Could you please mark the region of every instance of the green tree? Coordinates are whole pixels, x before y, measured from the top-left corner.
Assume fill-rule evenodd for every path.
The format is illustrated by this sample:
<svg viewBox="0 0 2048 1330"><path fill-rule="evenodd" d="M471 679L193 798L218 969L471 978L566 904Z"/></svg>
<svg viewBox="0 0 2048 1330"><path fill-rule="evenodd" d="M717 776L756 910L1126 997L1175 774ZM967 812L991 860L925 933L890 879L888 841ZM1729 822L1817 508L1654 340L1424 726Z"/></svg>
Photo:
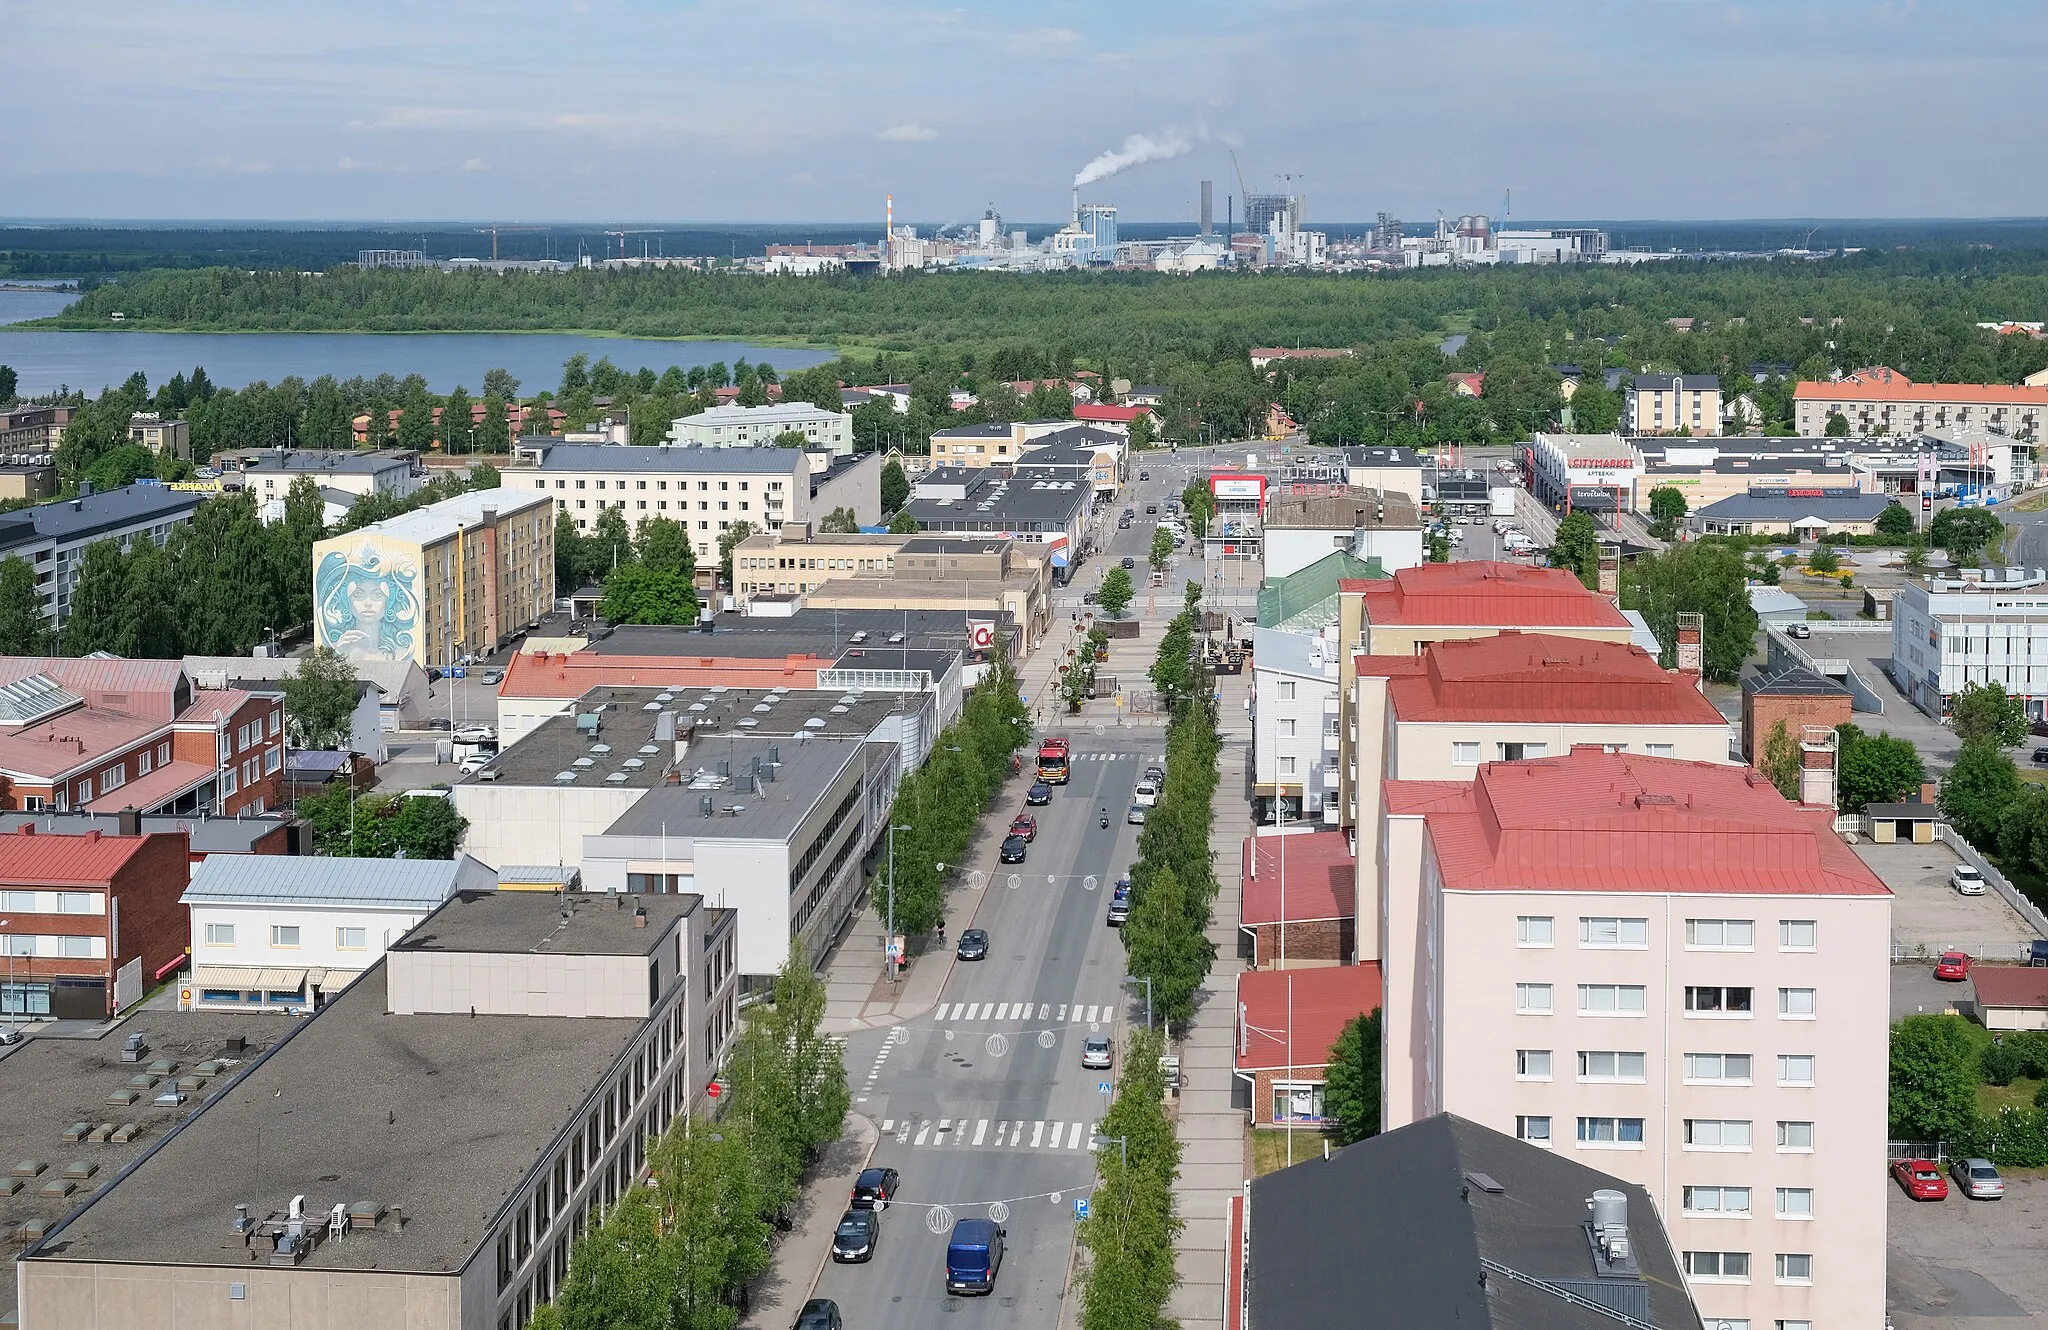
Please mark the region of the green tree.
<svg viewBox="0 0 2048 1330"><path fill-rule="evenodd" d="M138 540L129 554L120 622L121 632L114 653L128 658L175 659L184 655L183 625L178 606L180 583L178 569L167 551L150 540ZM4 601L4 579L0 579L0 601Z"/></svg>
<svg viewBox="0 0 2048 1330"><path fill-rule="evenodd" d="M1129 427L1128 435L1129 445L1134 451L1150 448L1156 440L1153 418L1149 413L1142 413L1133 419Z"/></svg>
<svg viewBox="0 0 2048 1330"><path fill-rule="evenodd" d="M598 607L599 616L611 624L650 624L687 625L696 623L699 616L699 605L690 579L676 572L654 570L635 561L621 564L606 576L603 583L604 593Z"/></svg>
<svg viewBox="0 0 2048 1330"><path fill-rule="evenodd" d="M11 367L0 363L0 405L8 405L17 400L18 378L17 372Z"/></svg>
<svg viewBox="0 0 2048 1330"><path fill-rule="evenodd" d="M1758 768L1785 799L1797 802L1800 798L1802 754L1785 720L1780 719L1771 728L1765 740Z"/></svg>
<svg viewBox="0 0 2048 1330"><path fill-rule="evenodd" d="M1187 516L1191 534L1199 538L1206 537L1208 524L1214 517L1216 510L1214 497L1209 485L1199 480L1189 482L1181 494L1183 509Z"/></svg>
<svg viewBox="0 0 2048 1330"><path fill-rule="evenodd" d="M565 359L557 397L565 398L591 391L588 356L580 353Z"/></svg>
<svg viewBox="0 0 2048 1330"><path fill-rule="evenodd" d="M1952 696L1951 709L1952 729L1963 744L1981 741L2000 747L2013 747L2027 741L2031 727L2024 700L2007 694L2001 682L1971 683Z"/></svg>
<svg viewBox="0 0 2048 1330"><path fill-rule="evenodd" d="M1816 545L1807 562L1810 571L1820 574L1834 574L1840 570L1840 559L1832 547L1824 541Z"/></svg>
<svg viewBox="0 0 2048 1330"><path fill-rule="evenodd" d="M512 376L508 370L501 368L486 369L483 379L483 390L487 396L494 396L507 401L516 400L521 381Z"/></svg>
<svg viewBox="0 0 2048 1330"><path fill-rule="evenodd" d="M1892 540L1905 540L1916 532L1916 524L1912 513L1901 504L1895 502L1888 505L1873 524L1876 533Z"/></svg>
<svg viewBox="0 0 2048 1330"><path fill-rule="evenodd" d="M733 584L732 560L734 548L756 532L752 522L741 520L735 522L725 531L720 534L718 545L720 557L720 574L723 585L730 588Z"/></svg>
<svg viewBox="0 0 2048 1330"><path fill-rule="evenodd" d="M1889 1122L1894 1138L1933 1141L1957 1138L1976 1121L1977 1060L1973 1054L1974 1045L1961 1017L1949 1015L1917 1015L1906 1017L1892 1028L1890 1042Z"/></svg>
<svg viewBox="0 0 2048 1330"><path fill-rule="evenodd" d="M279 686L284 695L287 731L294 746L313 749L339 748L351 740L353 715L359 701L359 684L354 668L347 658L326 645L316 645L294 672L281 677Z"/></svg>
<svg viewBox="0 0 2048 1330"><path fill-rule="evenodd" d="M503 484L503 474L497 466L487 461L475 461L468 466L465 473L469 491L481 491L501 488Z"/></svg>
<svg viewBox="0 0 2048 1330"><path fill-rule="evenodd" d="M428 451L432 445L435 433L432 402L423 384L416 384L407 394L401 404L402 413L399 421L396 439L400 447L420 452Z"/></svg>
<svg viewBox="0 0 2048 1330"><path fill-rule="evenodd" d="M921 528L916 518L906 511L898 511L892 519L888 527L889 532L893 534L916 534Z"/></svg>
<svg viewBox="0 0 2048 1330"><path fill-rule="evenodd" d="M1837 768L1837 806L1845 812L1860 812L1867 803L1899 802L1918 790L1926 777L1923 762L1914 744L1883 732L1870 736L1853 724L1845 723L1836 727L1838 735Z"/></svg>
<svg viewBox="0 0 2048 1330"><path fill-rule="evenodd" d="M508 408L505 398L496 394L488 394L484 400L485 411L477 436L477 446L482 451L496 454L509 452L511 443Z"/></svg>
<svg viewBox="0 0 2048 1330"><path fill-rule="evenodd" d="M1352 1017L1346 1024L1332 1047L1324 1081L1324 1114L1332 1123L1330 1131L1339 1145L1346 1145L1379 1134L1381 1123L1382 1057L1382 1012L1376 1007L1373 1012Z"/></svg>
<svg viewBox="0 0 2048 1330"><path fill-rule="evenodd" d="M881 507L883 511L892 513L899 510L910 494L910 483L899 461L891 459L885 463L879 478Z"/></svg>
<svg viewBox="0 0 2048 1330"><path fill-rule="evenodd" d="M1079 1225L1077 1239L1090 1255L1079 1301L1080 1330L1154 1330L1176 1324L1164 1315L1166 1302L1176 1284L1175 1244L1183 1225L1175 1210L1172 1186L1178 1175L1182 1147L1163 1108L1166 1088L1158 1063L1165 1046L1156 1031L1133 1030L1124 1052L1117 1094L1100 1125L1100 1134L1117 1142L1095 1154L1097 1175L1090 1216Z"/></svg>
<svg viewBox="0 0 2048 1330"><path fill-rule="evenodd" d="M392 824L392 837L403 856L412 859L448 860L453 858L470 823L457 812L450 798L425 795L398 796L393 802L398 806L388 815Z"/></svg>
<svg viewBox="0 0 2048 1330"><path fill-rule="evenodd" d="M1916 574L1925 570L1927 545L1924 537L1916 531L1908 538L1903 565L1904 572Z"/></svg>
<svg viewBox="0 0 2048 1330"><path fill-rule="evenodd" d="M1170 560L1176 548L1175 540L1171 532L1162 526L1155 529L1150 546L1149 561L1155 569L1163 569Z"/></svg>
<svg viewBox="0 0 2048 1330"><path fill-rule="evenodd" d="M112 651L119 645L127 581L127 559L118 539L97 540L86 547L72 585L70 615L62 634L62 653L72 656L85 656L97 651Z"/></svg>
<svg viewBox="0 0 2048 1330"><path fill-rule="evenodd" d="M1850 424L1846 417L1838 412L1830 412L1824 427L1824 436L1831 438L1847 437L1850 433Z"/></svg>
<svg viewBox="0 0 2048 1330"><path fill-rule="evenodd" d="M694 579L695 553L686 528L674 519L656 517L643 520L635 532L635 551L638 562L651 571L679 574L686 579Z"/></svg>
<svg viewBox="0 0 2048 1330"><path fill-rule="evenodd" d="M1682 491L1675 487L1663 486L1651 489L1649 496L1650 514L1653 532L1661 539L1668 541L1675 538L1678 524L1684 520L1688 511L1687 501Z"/></svg>
<svg viewBox="0 0 2048 1330"><path fill-rule="evenodd" d="M1757 618L1748 598L1744 559L1740 553L1718 542L1704 541L1674 547L1662 554L1640 554L1626 566L1623 582L1623 605L1640 611L1663 647L1662 662L1668 668L1675 667L1676 615L1684 611L1702 614L1704 673L1713 682L1734 683L1753 645Z"/></svg>
<svg viewBox="0 0 2048 1330"><path fill-rule="evenodd" d="M1591 516L1583 512L1573 512L1558 523L1550 554L1551 566L1570 570L1590 589L1598 586L1597 532Z"/></svg>
<svg viewBox="0 0 2048 1330"><path fill-rule="evenodd" d="M819 530L823 533L857 533L860 525L851 507L836 507L821 520Z"/></svg>
<svg viewBox="0 0 2048 1330"><path fill-rule="evenodd" d="M1944 549L1959 565L1972 562L2003 535L2003 524L1996 514L1985 508L1950 508L1936 515L1927 532L1932 545Z"/></svg>
<svg viewBox="0 0 2048 1330"><path fill-rule="evenodd" d="M1427 537L1426 562L1442 564L1450 562L1451 548L1447 535L1437 531L1430 531Z"/></svg>
<svg viewBox="0 0 2048 1330"><path fill-rule="evenodd" d="M10 555L0 562L0 656L34 656L46 654L50 647L52 635L33 571L28 564L17 556Z"/></svg>
<svg viewBox="0 0 2048 1330"><path fill-rule="evenodd" d="M558 510L555 523L554 552L555 571L554 584L556 597L568 596L580 588L580 550L585 541L567 510Z"/></svg>
<svg viewBox="0 0 2048 1330"><path fill-rule="evenodd" d="M803 449L811 442L802 430L790 429L777 433L772 440L772 445L779 448ZM742 405L751 405L743 402Z"/></svg>
<svg viewBox="0 0 2048 1330"><path fill-rule="evenodd" d="M1194 995L1208 971L1213 955L1213 945L1192 923L1198 912L1191 908L1181 881L1170 867L1161 867L1134 897L1130 916L1120 933L1132 974L1152 980L1152 996L1156 1013L1169 1024L1186 1022L1192 1016Z"/></svg>
<svg viewBox="0 0 2048 1330"><path fill-rule="evenodd" d="M1964 744L1953 766L1940 784L1938 804L1953 826L1973 845L1989 846L1994 843L2004 811L2017 797L2020 783L2014 763L1997 747L1983 740Z"/></svg>
<svg viewBox="0 0 2048 1330"><path fill-rule="evenodd" d="M1129 573L1120 566L1109 570L1103 579L1098 592L1098 603L1111 618L1120 618L1132 600L1134 591Z"/></svg>

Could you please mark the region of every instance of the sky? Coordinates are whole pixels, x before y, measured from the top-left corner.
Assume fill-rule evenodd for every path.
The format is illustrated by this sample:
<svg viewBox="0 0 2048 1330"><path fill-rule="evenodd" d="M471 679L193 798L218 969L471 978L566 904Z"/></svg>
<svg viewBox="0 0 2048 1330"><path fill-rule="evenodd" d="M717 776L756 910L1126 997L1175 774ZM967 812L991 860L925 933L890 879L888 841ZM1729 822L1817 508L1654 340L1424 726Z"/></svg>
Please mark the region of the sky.
<svg viewBox="0 0 2048 1330"><path fill-rule="evenodd" d="M890 193L900 222L977 219L986 205L1017 221L1064 217L1075 175L1135 137L1170 154L1091 182L1084 195L1135 220L1192 220L1201 178L1214 180L1219 219L1241 173L1251 192L1305 192L1308 222L1479 212L1540 219L2031 216L2048 214L2047 5L2035 0L1454 0L1117 0L944 4L759 0L743 5L644 0L177 0L0 0L6 62L0 85L0 216L145 219L737 221L878 221Z"/></svg>

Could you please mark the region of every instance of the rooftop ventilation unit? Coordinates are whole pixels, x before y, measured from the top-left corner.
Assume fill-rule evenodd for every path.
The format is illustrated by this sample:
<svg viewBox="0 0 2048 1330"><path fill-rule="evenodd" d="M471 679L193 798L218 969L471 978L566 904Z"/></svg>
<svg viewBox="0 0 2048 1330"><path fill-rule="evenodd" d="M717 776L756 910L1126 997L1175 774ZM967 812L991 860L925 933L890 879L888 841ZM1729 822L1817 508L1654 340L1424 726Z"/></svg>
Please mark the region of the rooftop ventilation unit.
<svg viewBox="0 0 2048 1330"><path fill-rule="evenodd" d="M702 794L699 800L699 813L701 817L710 818L715 815L715 801L713 796L709 794Z"/></svg>
<svg viewBox="0 0 2048 1330"><path fill-rule="evenodd" d="M590 752L597 755L604 755L609 754L612 750L609 745L600 743L595 745L591 748Z"/></svg>
<svg viewBox="0 0 2048 1330"><path fill-rule="evenodd" d="M742 718L735 723L742 728L752 728L758 726L759 721L752 716Z"/></svg>
<svg viewBox="0 0 2048 1330"><path fill-rule="evenodd" d="M628 773L622 771L607 774L604 780L608 783L619 784L626 782L629 778Z"/></svg>
<svg viewBox="0 0 2048 1330"><path fill-rule="evenodd" d="M700 701L691 705L688 710L693 713L702 713L708 710L707 704Z"/></svg>
<svg viewBox="0 0 2048 1330"><path fill-rule="evenodd" d="M553 779L558 783L566 783L573 782L577 777L576 771L562 771L557 773Z"/></svg>
<svg viewBox="0 0 2048 1330"><path fill-rule="evenodd" d="M730 759L719 759L716 765L716 775L722 779L729 779L732 773L732 764Z"/></svg>
<svg viewBox="0 0 2048 1330"><path fill-rule="evenodd" d="M572 762L572 767L579 769L586 769L594 766L594 759L587 757L581 757Z"/></svg>
<svg viewBox="0 0 2048 1330"><path fill-rule="evenodd" d="M627 771L643 770L646 764L640 757L626 758L622 764L622 768Z"/></svg>
<svg viewBox="0 0 2048 1330"><path fill-rule="evenodd" d="M804 725L805 729L821 730L825 728L827 723L823 718L813 717L805 720ZM835 711L843 711L845 708L834 708Z"/></svg>

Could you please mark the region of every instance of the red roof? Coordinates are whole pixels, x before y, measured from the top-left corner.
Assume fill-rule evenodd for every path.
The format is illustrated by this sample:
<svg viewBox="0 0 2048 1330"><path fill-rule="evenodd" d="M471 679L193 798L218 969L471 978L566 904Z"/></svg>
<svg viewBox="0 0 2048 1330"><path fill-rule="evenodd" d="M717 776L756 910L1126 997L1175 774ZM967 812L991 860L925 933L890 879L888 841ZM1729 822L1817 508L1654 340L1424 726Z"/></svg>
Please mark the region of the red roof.
<svg viewBox="0 0 2048 1330"><path fill-rule="evenodd" d="M1433 643L1424 650L1420 668L1392 678L1387 690L1397 719L1408 722L1503 722L1666 725L1727 727L1727 720L1699 690L1694 676L1664 670L1648 652L1635 645L1506 630L1495 635Z"/></svg>
<svg viewBox="0 0 2048 1330"><path fill-rule="evenodd" d="M1239 1009L1236 1067L1240 1072L1290 1068L1303 1079L1319 1080L1337 1038L1351 1018L1376 1010L1382 1005L1382 977L1378 963L1366 962L1359 965L1247 972L1237 976L1237 997Z"/></svg>
<svg viewBox="0 0 2048 1330"><path fill-rule="evenodd" d="M1148 416L1154 414L1149 407L1080 403L1073 408L1073 419L1080 421L1091 421L1129 424L1142 415Z"/></svg>
<svg viewBox="0 0 2048 1330"><path fill-rule="evenodd" d="M1341 830L1247 837L1243 845L1240 923L1250 926L1282 922L1355 918L1355 861L1347 836ZM1283 914L1283 869L1285 889Z"/></svg>
<svg viewBox="0 0 2048 1330"><path fill-rule="evenodd" d="M1794 386L1795 401L1834 401L1912 403L1956 402L2014 406L2048 406L2048 386L2015 386L1995 384L1919 384L1885 366L1859 370L1837 382L1801 381Z"/></svg>
<svg viewBox="0 0 2048 1330"><path fill-rule="evenodd" d="M0 881L10 885L49 884L105 884L150 840L148 836L105 836L95 829L80 835L35 834L34 824L24 824L16 833L0 834Z"/></svg>
<svg viewBox="0 0 2048 1330"><path fill-rule="evenodd" d="M1386 812L1390 815L1414 815L1440 811L1456 811L1470 809L1472 787L1469 782L1450 780L1405 780L1401 781L1383 781L1380 788Z"/></svg>
<svg viewBox="0 0 2048 1330"><path fill-rule="evenodd" d="M1449 891L1546 890L1884 896L1891 893L1832 830L1832 810L1793 805L1751 768L1613 753L1582 744L1565 757L1483 765L1463 801L1439 800L1424 815L1445 886ZM1394 807L1400 782L1387 782L1388 803Z"/></svg>
<svg viewBox="0 0 2048 1330"><path fill-rule="evenodd" d="M816 687L817 671L831 667L833 661L812 655L759 658L740 658L710 655L595 655L583 652L522 652L514 656L497 691L501 697L575 699L596 686L680 687L721 684L731 687Z"/></svg>
<svg viewBox="0 0 2048 1330"><path fill-rule="evenodd" d="M1401 570L1385 580L1348 580L1340 585L1341 591L1362 591L1368 624L1443 627L1607 627L1625 629L1631 626L1610 601L1586 589L1576 576L1565 570L1487 561L1425 564Z"/></svg>
<svg viewBox="0 0 2048 1330"><path fill-rule="evenodd" d="M2048 968L2005 965L1972 966L1970 977L1975 986L1979 1009L1986 1007L2048 1009Z"/></svg>
<svg viewBox="0 0 2048 1330"><path fill-rule="evenodd" d="M213 778L216 770L208 764L188 761L172 761L82 805L85 812L117 813L127 808L148 809L165 803Z"/></svg>

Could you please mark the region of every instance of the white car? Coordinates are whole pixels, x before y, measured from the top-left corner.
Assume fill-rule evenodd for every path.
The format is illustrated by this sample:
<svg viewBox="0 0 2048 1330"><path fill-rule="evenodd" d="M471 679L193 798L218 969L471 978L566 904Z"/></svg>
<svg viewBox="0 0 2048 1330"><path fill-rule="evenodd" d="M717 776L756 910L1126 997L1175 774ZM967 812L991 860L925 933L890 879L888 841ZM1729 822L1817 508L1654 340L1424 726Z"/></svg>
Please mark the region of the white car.
<svg viewBox="0 0 2048 1330"><path fill-rule="evenodd" d="M460 774L464 776L473 775L485 769L490 763L492 758L481 755L475 755L464 759L460 764L459 769Z"/></svg>
<svg viewBox="0 0 2048 1330"><path fill-rule="evenodd" d="M1159 791L1158 786L1148 780L1140 783L1136 786L1134 793L1134 800L1138 805L1148 808L1156 806Z"/></svg>
<svg viewBox="0 0 2048 1330"><path fill-rule="evenodd" d="M1503 547L1510 551L1534 551L1537 547L1537 542L1524 532L1516 531L1510 531L1503 536L1502 541Z"/></svg>
<svg viewBox="0 0 2048 1330"><path fill-rule="evenodd" d="M1985 880L1975 868L1965 864L1959 864L1952 871L1950 881L1959 894L1970 896L1979 896L1985 894Z"/></svg>

